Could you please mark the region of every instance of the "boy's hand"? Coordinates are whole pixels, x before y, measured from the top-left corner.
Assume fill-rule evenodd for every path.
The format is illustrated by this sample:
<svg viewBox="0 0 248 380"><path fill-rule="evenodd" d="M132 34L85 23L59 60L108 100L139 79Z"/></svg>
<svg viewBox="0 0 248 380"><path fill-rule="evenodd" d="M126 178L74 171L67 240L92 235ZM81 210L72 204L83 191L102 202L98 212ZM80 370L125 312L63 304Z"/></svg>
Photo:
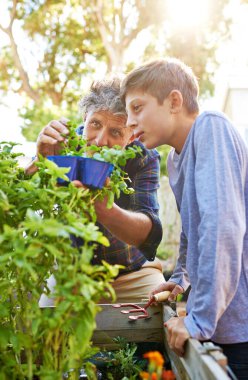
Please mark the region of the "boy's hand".
<svg viewBox="0 0 248 380"><path fill-rule="evenodd" d="M190 335L184 324L184 317L174 317L170 319L163 325L167 328L168 335L167 336L169 347L179 356L183 356L184 352L184 346L186 342L190 337Z"/></svg>
<svg viewBox="0 0 248 380"><path fill-rule="evenodd" d="M60 143L65 142L66 137L62 135L67 135L69 132L66 126L68 120L64 118L59 119L61 120L54 120L49 122L47 126L43 128L38 137L37 142L37 157L39 153L40 154L45 157L51 155L55 155L59 154L60 148Z"/></svg>
<svg viewBox="0 0 248 380"><path fill-rule="evenodd" d="M176 299L177 295L183 293L184 291L184 290L181 286L176 284L176 283L168 281L168 282L163 283L156 288L149 295L151 299L152 294L153 295L164 291L171 291L171 293L169 297L168 296L168 301L173 301Z"/></svg>

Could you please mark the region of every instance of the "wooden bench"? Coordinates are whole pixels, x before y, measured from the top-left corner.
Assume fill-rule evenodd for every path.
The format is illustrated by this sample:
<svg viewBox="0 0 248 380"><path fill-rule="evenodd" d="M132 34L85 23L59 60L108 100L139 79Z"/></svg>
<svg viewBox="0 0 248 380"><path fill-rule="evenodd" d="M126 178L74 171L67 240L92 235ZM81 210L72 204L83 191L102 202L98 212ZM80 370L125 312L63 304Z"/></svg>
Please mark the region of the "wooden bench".
<svg viewBox="0 0 248 380"><path fill-rule="evenodd" d="M166 330L164 327L163 322L176 315L175 310L175 304L166 302L156 306L152 306L148 309L150 318L148 319L141 319L134 321L128 320L128 315L122 314L120 308L115 308L110 304L100 305L102 310L96 317L97 328L94 332L92 340L94 345L101 348L105 348L109 350L117 348L112 339L118 336L124 337L129 342L159 342L163 343L177 380L226 380L230 379L226 372L227 359L223 354L220 348L211 344L202 344L198 341L194 339L189 339L186 346L186 351L183 358L179 357L169 348L166 337ZM145 304L140 303L139 306L144 306Z"/></svg>

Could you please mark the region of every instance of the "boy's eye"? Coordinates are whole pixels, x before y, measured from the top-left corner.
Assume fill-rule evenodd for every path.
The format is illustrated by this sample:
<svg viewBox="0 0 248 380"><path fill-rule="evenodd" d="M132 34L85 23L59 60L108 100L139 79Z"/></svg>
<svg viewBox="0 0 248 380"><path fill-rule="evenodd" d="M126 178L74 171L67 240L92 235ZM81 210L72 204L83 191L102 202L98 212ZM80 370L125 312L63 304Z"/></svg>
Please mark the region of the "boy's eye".
<svg viewBox="0 0 248 380"><path fill-rule="evenodd" d="M134 105L133 108L134 111L137 112L140 110L141 105Z"/></svg>

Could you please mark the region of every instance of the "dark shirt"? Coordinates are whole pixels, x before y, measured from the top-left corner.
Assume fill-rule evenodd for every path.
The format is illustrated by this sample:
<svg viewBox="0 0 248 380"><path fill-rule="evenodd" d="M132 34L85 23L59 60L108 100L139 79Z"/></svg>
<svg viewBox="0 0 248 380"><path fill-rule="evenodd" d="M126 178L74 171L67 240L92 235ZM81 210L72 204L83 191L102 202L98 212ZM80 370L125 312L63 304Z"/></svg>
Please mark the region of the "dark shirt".
<svg viewBox="0 0 248 380"><path fill-rule="evenodd" d="M147 150L138 140L128 146L136 145L142 147L142 156L138 155L133 159L129 159L123 169L128 175L131 180L129 187L133 187L135 191L132 195L128 195L121 193L120 199L115 199L115 203L123 209L146 214L152 220L152 228L145 242L137 248L137 247L129 245L119 240L108 231L104 226L99 223L99 228L108 239L110 243L110 247L105 247L100 245L96 248L92 263L99 264L104 260L111 264L119 264L125 266L125 269L120 270L120 274L140 269L146 260L153 261L155 258L157 248L162 238L162 226L158 215L159 211L159 206L157 196L157 190L159 187L159 175L160 171L159 160L159 153L155 150ZM77 132L82 135L83 127L79 127Z"/></svg>

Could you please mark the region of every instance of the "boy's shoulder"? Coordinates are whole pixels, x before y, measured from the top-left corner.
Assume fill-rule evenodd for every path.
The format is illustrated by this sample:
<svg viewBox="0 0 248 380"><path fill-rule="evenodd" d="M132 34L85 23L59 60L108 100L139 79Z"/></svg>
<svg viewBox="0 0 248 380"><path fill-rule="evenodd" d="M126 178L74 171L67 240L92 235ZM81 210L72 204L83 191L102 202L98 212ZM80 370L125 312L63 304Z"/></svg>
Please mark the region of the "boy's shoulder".
<svg viewBox="0 0 248 380"><path fill-rule="evenodd" d="M233 133L236 129L231 121L228 117L227 115L222 112L218 111L207 110L198 115L193 125L193 135L197 136L195 135L209 134L211 129L213 135L216 134L225 132L229 131L229 132Z"/></svg>
<svg viewBox="0 0 248 380"><path fill-rule="evenodd" d="M201 112L196 119L196 122L199 123L205 119L218 118L222 119L226 121L230 122L230 121L227 116L227 115L220 111L211 110L207 110L202 112Z"/></svg>

